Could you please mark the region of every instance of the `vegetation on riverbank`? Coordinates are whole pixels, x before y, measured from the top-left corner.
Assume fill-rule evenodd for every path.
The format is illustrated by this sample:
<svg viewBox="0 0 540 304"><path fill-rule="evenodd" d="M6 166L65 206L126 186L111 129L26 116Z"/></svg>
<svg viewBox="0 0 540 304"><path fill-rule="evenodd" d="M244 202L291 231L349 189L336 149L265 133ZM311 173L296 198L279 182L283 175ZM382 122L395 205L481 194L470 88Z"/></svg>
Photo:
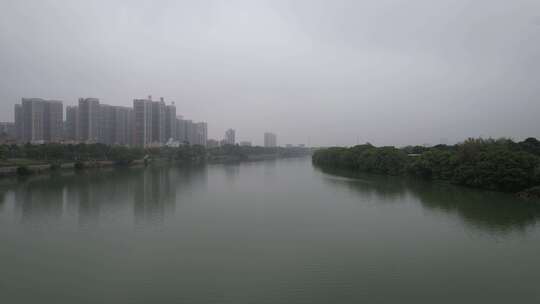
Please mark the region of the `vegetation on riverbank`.
<svg viewBox="0 0 540 304"><path fill-rule="evenodd" d="M208 149L203 146L184 146L176 147L142 148L119 146L110 146L102 144L81 144L71 145L53 144L33 145L27 144L25 145L0 145L0 169L13 168L10 172L20 175L27 175L37 170L53 170L63 168L65 164L70 164L70 168L78 170L88 167L99 167L105 165L127 166L136 162L147 164L152 161L183 163L188 164L203 163L207 161L214 162L231 162L271 158L292 157L310 154L310 149L297 147L293 148L283 148L247 147L235 145L229 145Z"/></svg>
<svg viewBox="0 0 540 304"><path fill-rule="evenodd" d="M356 171L392 175L409 175L430 180L442 180L449 181L455 184L505 192L517 192L540 184L540 141L534 138L529 138L521 142L515 142L509 139L471 139L455 145L439 145L431 147L411 146L402 148L388 147L376 147L369 144L355 146L350 148L334 147L316 151L313 157L313 164L323 167L348 169Z"/></svg>
<svg viewBox="0 0 540 304"><path fill-rule="evenodd" d="M70 162L99 161L132 161L144 157L145 151L139 148L130 148L122 146L110 146L102 144L79 144L73 145L51 144L33 145L28 144L24 145L0 145L0 156L1 166L45 164L55 163Z"/></svg>
<svg viewBox="0 0 540 304"><path fill-rule="evenodd" d="M259 160L273 158L283 158L304 156L309 155L311 151L309 148L297 147L284 148L282 147L272 147L250 146L227 145L207 150L208 154L208 161L215 162L229 162L242 161Z"/></svg>

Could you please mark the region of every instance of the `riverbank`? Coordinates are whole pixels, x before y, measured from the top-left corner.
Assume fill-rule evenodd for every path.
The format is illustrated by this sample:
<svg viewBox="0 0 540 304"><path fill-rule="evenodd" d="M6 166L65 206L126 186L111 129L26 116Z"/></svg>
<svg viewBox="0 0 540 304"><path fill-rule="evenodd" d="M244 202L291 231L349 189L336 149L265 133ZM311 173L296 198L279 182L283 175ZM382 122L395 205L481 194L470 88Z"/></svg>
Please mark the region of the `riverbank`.
<svg viewBox="0 0 540 304"><path fill-rule="evenodd" d="M199 146L188 146L177 148L154 148L143 150L123 147L119 148L103 146L92 147L93 150L103 150L103 153L95 153L90 157L105 157L113 159L93 159L73 161L69 159L78 159L82 156L90 158L82 153L74 154L70 157L58 157L74 147L66 147L54 147L64 153L51 154L43 153L45 159L33 159L21 158L5 159L0 162L0 177L23 176L58 171L123 167L145 166L150 164L159 165L177 165L213 163L228 163L247 162L296 157L304 157L310 155L311 149L247 147L232 146L209 149ZM50 150L50 147L39 147L43 150ZM107 148L111 150L117 152L108 152ZM78 147L79 151L86 148ZM29 153L20 153L24 155Z"/></svg>
<svg viewBox="0 0 540 304"><path fill-rule="evenodd" d="M399 176L410 176L427 180L438 180L469 187L505 192L517 193L522 192L521 196L534 197L537 192L528 190L540 185L540 142L533 138L529 138L519 143L508 139L469 139L456 145L439 145L431 147L410 147L398 148L390 146L384 147L376 147L370 144L360 145L349 148L336 147L318 150L313 155L313 164L320 167L344 169L360 172Z"/></svg>
<svg viewBox="0 0 540 304"><path fill-rule="evenodd" d="M145 164L144 159L131 161L130 163L125 165L121 165L114 161L96 161L74 162L63 163L59 164L55 163L43 163L14 166L6 166L0 167L0 177L10 177L20 175L28 175L52 172L50 171L89 169L103 168L116 167L114 166L130 167L141 166Z"/></svg>
<svg viewBox="0 0 540 304"><path fill-rule="evenodd" d="M540 186L536 186L524 190L517 193L518 197L528 200L540 200Z"/></svg>

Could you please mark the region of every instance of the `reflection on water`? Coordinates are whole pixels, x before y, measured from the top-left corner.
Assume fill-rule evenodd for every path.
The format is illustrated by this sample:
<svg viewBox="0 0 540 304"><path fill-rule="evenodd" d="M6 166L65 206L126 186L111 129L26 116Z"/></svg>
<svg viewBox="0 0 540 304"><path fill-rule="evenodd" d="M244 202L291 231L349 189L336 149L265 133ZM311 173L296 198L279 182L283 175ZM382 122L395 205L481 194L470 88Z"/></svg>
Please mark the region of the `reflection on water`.
<svg viewBox="0 0 540 304"><path fill-rule="evenodd" d="M423 208L448 214L457 214L466 224L490 233L508 233L514 231L525 231L526 228L534 226L540 220L540 204L519 199L510 194L479 190L442 183L434 182L429 182L407 178L357 173L348 171L323 169L317 168L328 175L323 179L326 183L335 186L345 187L359 195L359 199L375 199L380 202L393 202L398 203L411 196L414 201L420 202Z"/></svg>
<svg viewBox="0 0 540 304"><path fill-rule="evenodd" d="M30 223L35 222L53 220L61 217L63 213L63 184L57 181L46 181L40 180L40 181L21 184L15 191L15 198L18 203L15 206L17 213L21 215L21 221Z"/></svg>
<svg viewBox="0 0 540 304"><path fill-rule="evenodd" d="M229 180L233 181L239 176L240 172L240 166L239 166L236 164L224 164L223 167L222 167L228 179Z"/></svg>
<svg viewBox="0 0 540 304"><path fill-rule="evenodd" d="M4 181L0 187L0 212L6 212L6 198L12 193L14 204L14 213L22 223L36 226L60 220L64 215L73 216L80 227L90 227L98 225L101 219L113 220L127 210L131 210L130 214L123 215L133 218L135 225L162 225L165 218L174 216L177 207L182 205L185 200L192 200L193 191L206 192L209 168L204 166L173 168L160 167L116 169L37 176L21 182L20 180ZM343 171L316 169L323 172L323 176L313 175L313 178L322 178L323 183L332 187L346 188L355 193L359 201L366 200L375 201L379 204L396 203L407 201L419 202L424 210L446 214L456 215L467 225L491 233L506 233L514 231L523 231L537 223L540 216L540 204L520 200L511 195L460 187L447 184L396 177L360 174ZM213 174L222 172L226 183L232 184L239 178L243 170L251 170L249 174L261 170L262 176L259 182L263 184L279 174L276 160L261 163L233 164L213 166ZM238 181L252 183L258 183L249 177Z"/></svg>
<svg viewBox="0 0 540 304"><path fill-rule="evenodd" d="M517 200L510 195L392 177L359 175L352 178L316 172L308 159L284 160L196 167L129 168L34 176L26 180L0 180L0 292L3 303L76 303L124 303L399 303L406 299L412 303L533 303L538 294L540 230L536 225L540 212L538 205Z"/></svg>
<svg viewBox="0 0 540 304"><path fill-rule="evenodd" d="M70 173L36 176L23 181L15 180L8 186L4 185L0 193L0 208L5 205L1 203L10 190L14 195L14 212L20 218L20 222L35 225L42 224L60 219L65 214L75 216L79 225L85 227L97 225L102 218L126 209L131 209L136 224L162 224L165 217L174 215L177 201L177 191L192 191L191 182L196 182L198 188L205 185L206 172L205 168L192 168L188 167L176 168L153 167L147 168L116 169Z"/></svg>
<svg viewBox="0 0 540 304"><path fill-rule="evenodd" d="M176 188L169 184L176 179L176 174L172 171L152 168L137 175L134 181L134 214L137 223L162 223L165 216L166 212L174 213L174 205L176 198Z"/></svg>

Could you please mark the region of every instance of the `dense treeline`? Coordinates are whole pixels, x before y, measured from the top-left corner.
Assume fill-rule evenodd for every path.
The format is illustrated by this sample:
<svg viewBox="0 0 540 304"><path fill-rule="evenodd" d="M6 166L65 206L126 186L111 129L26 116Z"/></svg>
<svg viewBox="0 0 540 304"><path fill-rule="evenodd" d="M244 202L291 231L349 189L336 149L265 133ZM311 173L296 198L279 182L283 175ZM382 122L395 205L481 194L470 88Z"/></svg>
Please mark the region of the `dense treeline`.
<svg viewBox="0 0 540 304"><path fill-rule="evenodd" d="M306 155L310 153L310 149L301 147L293 147L289 148L277 147L246 146L232 145L225 145L219 147L208 150L209 158L231 157L238 160L247 160L251 156L255 156L273 155L277 157L294 157L299 156Z"/></svg>
<svg viewBox="0 0 540 304"><path fill-rule="evenodd" d="M344 168L358 171L392 175L410 175L428 179L449 181L456 184L501 191L519 191L540 184L540 142L534 138L529 138L521 142L515 142L509 139L483 139L469 139L457 145L439 145L431 147L411 146L402 148L388 147L376 147L369 144L355 146L350 148L335 147L316 151L313 157L313 164L324 167Z"/></svg>

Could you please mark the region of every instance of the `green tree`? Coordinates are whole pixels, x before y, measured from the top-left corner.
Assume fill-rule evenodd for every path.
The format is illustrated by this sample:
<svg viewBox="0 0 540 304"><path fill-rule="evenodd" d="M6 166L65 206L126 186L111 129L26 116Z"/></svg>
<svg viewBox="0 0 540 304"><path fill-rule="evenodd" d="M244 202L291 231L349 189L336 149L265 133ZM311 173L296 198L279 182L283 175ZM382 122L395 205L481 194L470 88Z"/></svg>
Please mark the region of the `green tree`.
<svg viewBox="0 0 540 304"><path fill-rule="evenodd" d="M9 154L9 148L5 145L0 145L0 160L4 160L8 158Z"/></svg>

